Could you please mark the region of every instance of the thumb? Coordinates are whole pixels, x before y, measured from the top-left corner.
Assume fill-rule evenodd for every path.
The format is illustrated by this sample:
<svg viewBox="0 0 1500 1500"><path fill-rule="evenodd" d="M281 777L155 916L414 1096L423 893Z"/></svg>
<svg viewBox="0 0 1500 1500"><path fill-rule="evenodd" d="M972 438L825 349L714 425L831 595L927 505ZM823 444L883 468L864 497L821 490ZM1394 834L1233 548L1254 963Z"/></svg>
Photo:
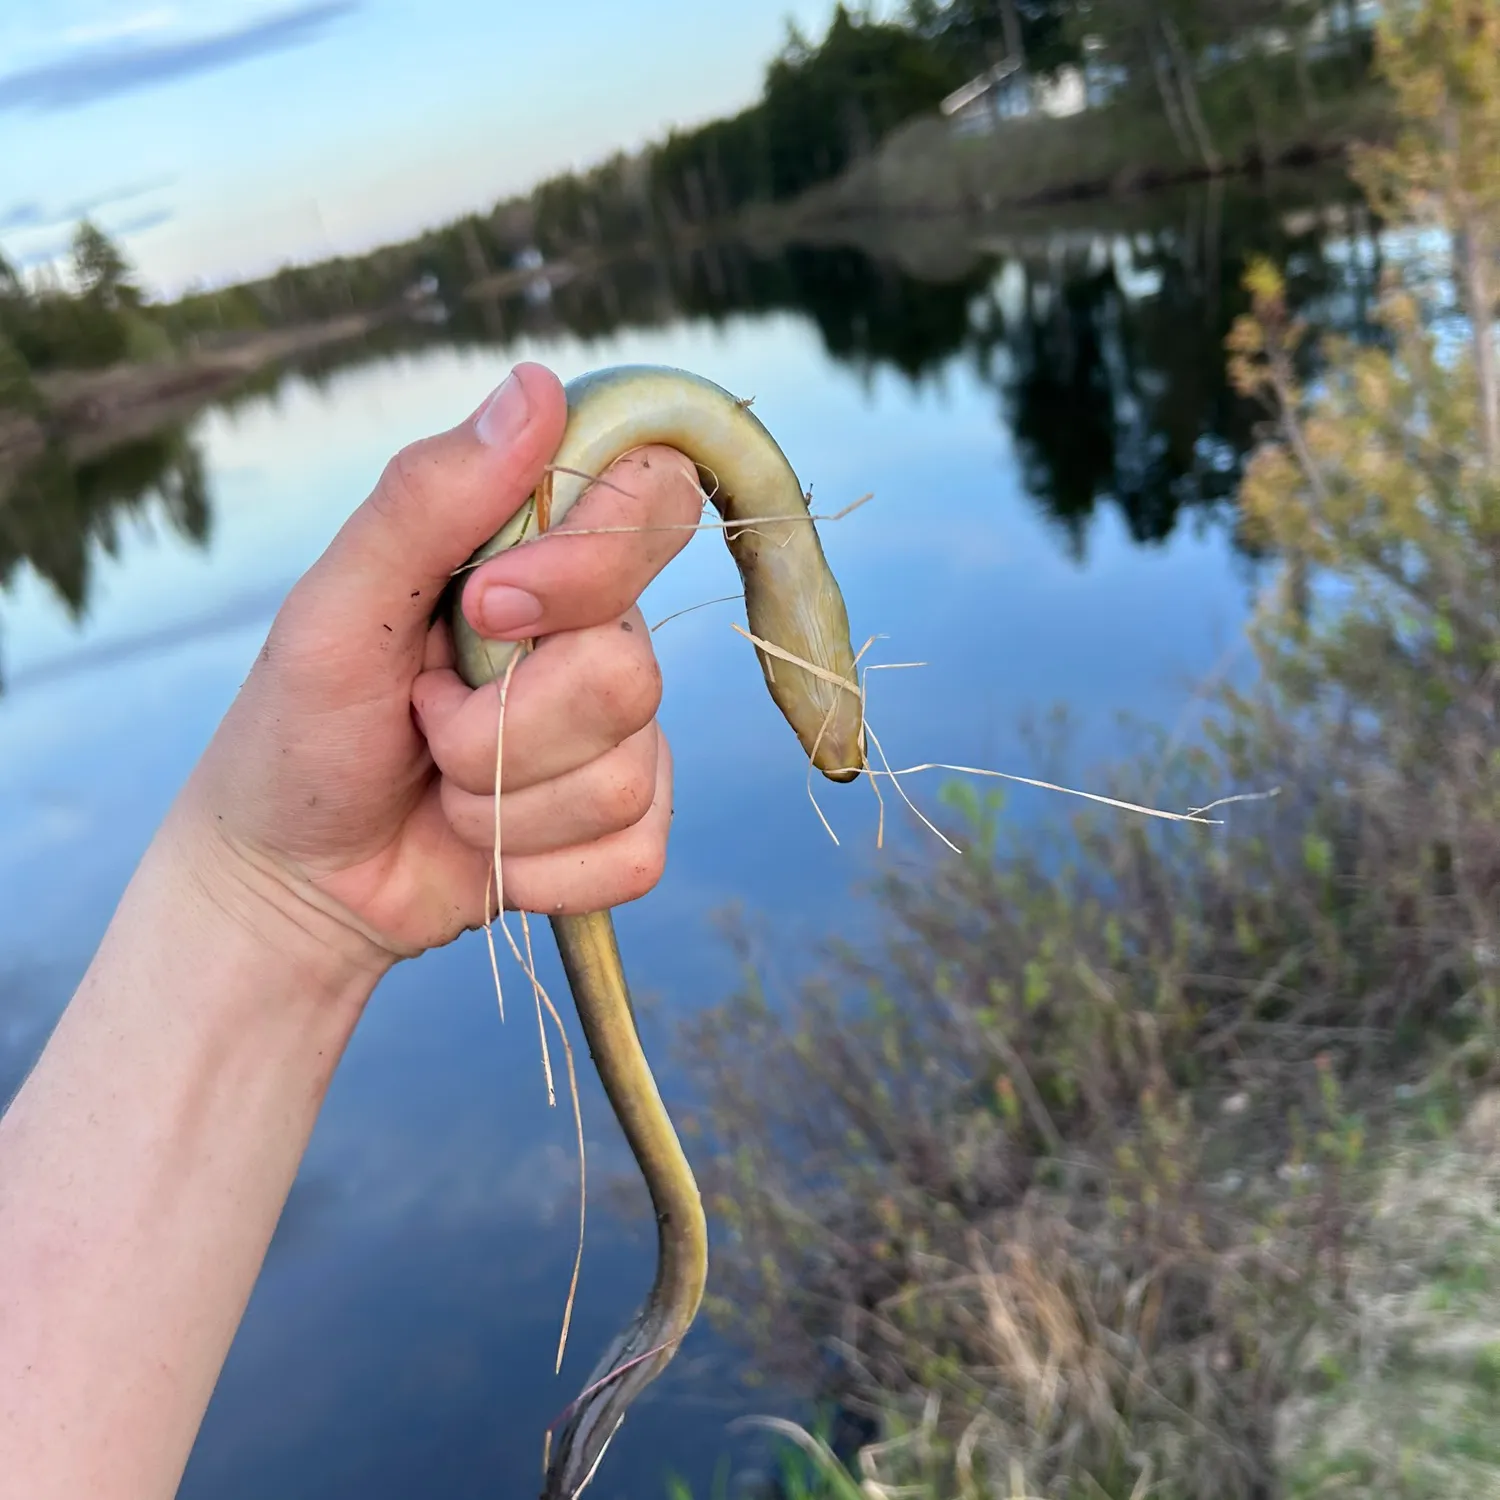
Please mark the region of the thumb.
<svg viewBox="0 0 1500 1500"><path fill-rule="evenodd" d="M407 445L389 461L373 491L344 524L306 580L319 612L351 640L421 648L437 598L458 568L516 512L536 486L562 439L567 403L559 379L542 365L521 364L469 419L447 431Z"/></svg>

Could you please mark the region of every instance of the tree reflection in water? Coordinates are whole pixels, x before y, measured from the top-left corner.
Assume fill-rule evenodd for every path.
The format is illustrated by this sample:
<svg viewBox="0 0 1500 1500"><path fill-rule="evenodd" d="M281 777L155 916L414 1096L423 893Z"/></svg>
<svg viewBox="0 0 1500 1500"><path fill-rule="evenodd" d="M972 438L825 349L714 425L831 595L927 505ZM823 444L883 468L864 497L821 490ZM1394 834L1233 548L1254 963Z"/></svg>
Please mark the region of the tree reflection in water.
<svg viewBox="0 0 1500 1500"><path fill-rule="evenodd" d="M212 513L202 456L181 427L133 439L82 460L70 458L62 442L54 441L18 473L0 497L0 586L8 587L19 569L26 564L56 591L76 621L86 614L95 551L115 556L126 523L144 524L159 514L172 532L205 548L210 538Z"/></svg>
<svg viewBox="0 0 1500 1500"><path fill-rule="evenodd" d="M1144 546L1172 536L1185 510L1225 515L1261 413L1235 396L1226 380L1224 342L1234 319L1249 306L1240 281L1250 256L1264 253L1288 268L1292 302L1317 330L1364 335L1381 263L1373 230L1354 213L1355 196L1343 181L1293 177L1272 186L1211 184L1155 196L1093 219L1024 233L961 223L927 229L924 242L895 225L891 243L864 248L795 246L771 257L737 246L705 246L668 263L628 263L558 289L545 305L461 309L453 336L480 338L501 319L513 333L562 329L579 338L601 337L619 327L792 311L812 321L832 358L866 372L891 368L920 385L962 361L997 393L997 417L1015 439L1026 489L1053 520L1071 553L1081 558L1089 522L1102 505L1116 506L1131 537ZM1352 226L1337 234L1328 225L1341 208Z"/></svg>
<svg viewBox="0 0 1500 1500"><path fill-rule="evenodd" d="M1131 538L1146 546L1171 537L1185 512L1224 518L1260 414L1233 395L1225 379L1224 338L1246 303L1239 281L1249 256L1262 252L1288 267L1293 302L1316 329L1362 332L1379 272L1378 245L1367 225L1341 235L1328 231L1327 206L1354 199L1346 186L1293 176L1270 186L1212 184L1057 219L1032 230L964 223L893 226L854 245L794 245L772 254L736 244L699 245L667 260L621 260L595 275L561 285L546 300L460 301L442 322L394 321L368 338L299 359L294 372L320 386L343 368L436 344L502 349L520 339L565 334L589 342L626 330L791 312L812 322L831 357L867 376L891 369L918 386L963 365L995 392L997 420L1013 434L1025 487L1081 561L1090 523L1101 507L1116 507ZM179 426L76 461L53 444L0 494L0 587L27 563L56 589L76 619L86 612L94 549L114 554L123 522L160 512L174 532L205 545L212 527L202 456ZM290 370L265 371L218 404L232 406L273 393Z"/></svg>

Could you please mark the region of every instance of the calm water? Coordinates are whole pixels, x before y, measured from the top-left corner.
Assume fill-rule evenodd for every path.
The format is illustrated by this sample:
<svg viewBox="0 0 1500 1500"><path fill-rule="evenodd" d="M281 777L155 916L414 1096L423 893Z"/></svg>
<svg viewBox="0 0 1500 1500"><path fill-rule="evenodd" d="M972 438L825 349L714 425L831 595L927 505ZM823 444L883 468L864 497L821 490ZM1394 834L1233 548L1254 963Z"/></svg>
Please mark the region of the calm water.
<svg viewBox="0 0 1500 1500"><path fill-rule="evenodd" d="M1245 615L1249 574L1218 506L1249 430L1217 374L1245 244L1296 251L1309 305L1347 321L1369 273L1311 235L1291 238L1262 202L1232 204L1207 241L1201 203L1184 201L1136 240L976 260L938 281L846 251L678 268L482 320L276 386L130 451L35 476L9 507L0 599L0 985L0 1099L8 1097L83 970L135 862L243 677L282 595L368 489L396 445L458 420L523 356L569 376L609 362L685 365L749 396L827 512L874 490L874 501L823 533L857 636L883 635L866 660L928 664L872 678L872 720L895 764L940 760L1044 775L1019 732L1021 717L1066 703L1081 726L1080 764L1117 747L1116 713L1172 722L1187 708L1189 683L1219 662ZM575 1244L577 1178L570 1113L546 1108L534 1021L514 976L502 1027L478 936L396 971L377 994L336 1082L191 1464L185 1497L531 1497L538 1483L541 1435L649 1284L652 1254L620 1139L597 1084L583 1080L592 1205L581 1295L563 1376L551 1364ZM868 787L819 792L841 844L832 844L806 798L805 761L766 696L730 604L673 619L657 633L679 781L671 860L661 887L618 919L633 984L653 1006L647 1043L660 1055L671 1015L723 999L736 974L710 918L732 902L780 925L790 970L823 935L858 936L874 920L857 887L880 863ZM782 1399L740 1384L733 1352L702 1327L620 1432L593 1494L659 1496L669 1467L705 1491L717 1456L747 1449L725 1424ZM719 540L700 535L643 601L648 620L736 590L737 577ZM1015 817L1044 809L1044 793L1016 791ZM939 782L911 783L930 808Z"/></svg>

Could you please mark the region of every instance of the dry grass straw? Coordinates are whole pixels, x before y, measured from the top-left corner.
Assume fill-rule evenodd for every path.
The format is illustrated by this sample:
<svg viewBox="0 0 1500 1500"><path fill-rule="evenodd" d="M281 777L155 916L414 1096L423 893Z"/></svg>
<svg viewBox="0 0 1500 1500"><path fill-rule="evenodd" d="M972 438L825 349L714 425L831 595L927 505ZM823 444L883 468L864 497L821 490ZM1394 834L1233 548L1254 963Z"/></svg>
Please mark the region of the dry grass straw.
<svg viewBox="0 0 1500 1500"><path fill-rule="evenodd" d="M1185 812L1174 812L998 770L949 763L927 762L897 769L891 767L865 711L867 707L867 686L865 678L856 685L734 624L732 628L759 649L859 697L866 733L883 763L881 769L865 766L847 768L869 777L878 797L877 777L888 776L909 807L934 834L955 853L963 852L919 811L899 783L904 776L935 770L980 777L1000 779L1089 800L1139 815L1178 822L1218 825L1222 820L1204 817L1204 813L1230 803L1261 800L1276 796L1280 788L1225 797ZM864 671L919 667L927 663L870 664ZM814 796L812 800L825 829L839 843ZM856 657L856 665L876 638L871 637ZM883 802L880 830L877 834L877 847L883 846ZM813 762L809 757L809 796Z"/></svg>
<svg viewBox="0 0 1500 1500"><path fill-rule="evenodd" d="M773 1416L749 1416L731 1423L730 1431L758 1428L773 1432L807 1455L833 1500L944 1500L951 1494L955 1500L1049 1500L1047 1489L1033 1486L1023 1457L1004 1450L1004 1426L983 1411L968 1420L955 1441L945 1441L941 1428L942 1399L935 1393L927 1392L919 1420L910 1431L862 1446L855 1457L853 1473L822 1439L795 1421ZM1148 1459L1133 1483L1128 1500L1145 1500L1151 1491L1152 1470ZM983 1475L977 1472L976 1457L984 1445L995 1448Z"/></svg>
<svg viewBox="0 0 1500 1500"><path fill-rule="evenodd" d="M1004 1244L982 1239L972 1228L963 1235L968 1265L932 1266L933 1278L881 1302L871 1327L897 1357L917 1368L926 1356L920 1336L897 1327L895 1318L904 1303L938 1305L968 1345L967 1376L955 1378L949 1391L963 1427L950 1422L938 1443L938 1390L923 1382L919 1392L927 1408L920 1428L860 1453L861 1472L877 1482L871 1494L933 1493L932 1471L941 1469L940 1488L974 1500L1006 1494L1032 1496L1023 1476L1069 1473L1072 1481L1104 1497L1096 1475L1110 1447L1126 1462L1133 1500L1151 1493L1164 1423L1196 1430L1206 1441L1235 1448L1230 1434L1167 1393L1156 1378L1152 1354L1165 1310L1160 1267L1123 1281L1076 1257L1044 1221L1031 1226L1024 1215ZM914 1468L928 1476L926 1485L900 1485ZM1085 1448L1093 1455L1081 1462L1069 1455ZM1057 1493L1045 1483L1034 1500ZM927 1450L919 1462L913 1448Z"/></svg>
<svg viewBox="0 0 1500 1500"><path fill-rule="evenodd" d="M557 1029L564 1052L572 1103L580 1172L579 1229L574 1264L564 1310L554 1372L560 1372L576 1302L585 1237L587 1200L586 1151L574 1055L562 1019L536 972L528 916L523 910L520 915L525 951L523 955L505 921L502 866L502 773L505 717L509 690L517 665L532 646L528 640L512 655L502 678L497 681L498 703L495 760L495 784L492 851L486 877L484 928L501 1021L505 1019L503 993L490 913L492 892L500 927L515 960L531 983L536 1005L543 1069L549 1107L556 1107L556 1094L543 1016L544 1006Z"/></svg>
<svg viewBox="0 0 1500 1500"><path fill-rule="evenodd" d="M868 492L837 511L825 514L810 512L800 516L772 515L678 523L639 524L593 527L568 526L560 533L570 537L647 534L661 532L685 532L714 531L740 533L762 526L842 521L873 499L873 492ZM631 498L636 498L634 492L602 475L594 475L564 466L548 464L547 473L563 473L578 477ZM535 544L545 536L555 534L544 524L539 524L535 532L522 535L508 550L513 551ZM455 578L481 565L484 560L464 563L452 571L449 578ZM716 480L714 490L700 490L703 506L709 505L718 486Z"/></svg>

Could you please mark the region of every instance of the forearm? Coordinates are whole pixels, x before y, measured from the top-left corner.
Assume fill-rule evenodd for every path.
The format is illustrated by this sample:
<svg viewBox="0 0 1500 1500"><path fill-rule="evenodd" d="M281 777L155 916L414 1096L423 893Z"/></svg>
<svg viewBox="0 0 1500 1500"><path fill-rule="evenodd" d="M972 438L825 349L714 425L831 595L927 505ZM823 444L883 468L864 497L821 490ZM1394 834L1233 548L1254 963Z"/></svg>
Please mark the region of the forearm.
<svg viewBox="0 0 1500 1500"><path fill-rule="evenodd" d="M33 1073L0 1124L0 1496L29 1500L140 1500L173 1494L333 1073L374 981L372 972L244 887L217 889L171 836L160 839L137 872L93 963Z"/></svg>

